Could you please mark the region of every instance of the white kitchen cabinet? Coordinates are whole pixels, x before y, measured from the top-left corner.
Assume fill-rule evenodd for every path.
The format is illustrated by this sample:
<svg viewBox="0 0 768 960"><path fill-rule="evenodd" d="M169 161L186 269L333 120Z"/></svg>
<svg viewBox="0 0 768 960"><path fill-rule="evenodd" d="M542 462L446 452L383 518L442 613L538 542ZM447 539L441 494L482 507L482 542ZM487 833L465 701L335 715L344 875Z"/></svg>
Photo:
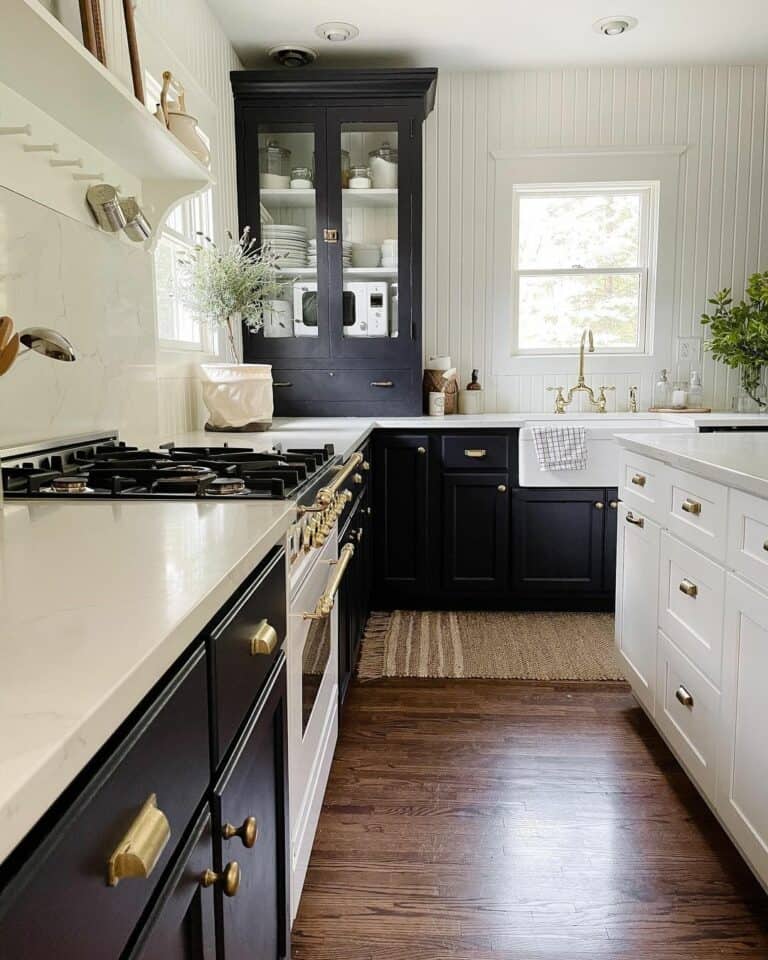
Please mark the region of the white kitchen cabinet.
<svg viewBox="0 0 768 960"><path fill-rule="evenodd" d="M623 667L632 686L634 694L652 715L655 708L660 527L647 516L629 509L622 503L619 507L619 518L617 544L616 601L616 643Z"/></svg>
<svg viewBox="0 0 768 960"><path fill-rule="evenodd" d="M768 590L768 501L734 489L730 496L729 507L727 557L728 563L737 573Z"/></svg>
<svg viewBox="0 0 768 960"><path fill-rule="evenodd" d="M720 752L720 772L718 780L717 803L718 812L754 869L764 880L768 880L768 750L766 746L768 731L768 595L730 573L727 579Z"/></svg>

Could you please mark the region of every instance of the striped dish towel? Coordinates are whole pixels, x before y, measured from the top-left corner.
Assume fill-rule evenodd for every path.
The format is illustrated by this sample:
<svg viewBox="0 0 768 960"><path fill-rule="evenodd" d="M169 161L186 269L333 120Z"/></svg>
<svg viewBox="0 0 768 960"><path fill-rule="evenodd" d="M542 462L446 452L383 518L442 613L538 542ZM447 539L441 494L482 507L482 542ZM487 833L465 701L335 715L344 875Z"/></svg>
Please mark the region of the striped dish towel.
<svg viewBox="0 0 768 960"><path fill-rule="evenodd" d="M584 427L533 427L532 431L540 471L584 470L587 466L587 451Z"/></svg>

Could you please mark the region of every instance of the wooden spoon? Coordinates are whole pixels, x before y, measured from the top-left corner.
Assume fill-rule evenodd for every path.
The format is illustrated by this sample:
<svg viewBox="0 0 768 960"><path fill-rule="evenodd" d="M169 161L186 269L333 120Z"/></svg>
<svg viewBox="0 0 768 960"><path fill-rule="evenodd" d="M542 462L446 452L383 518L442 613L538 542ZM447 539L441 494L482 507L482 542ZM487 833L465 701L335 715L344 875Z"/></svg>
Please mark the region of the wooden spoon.
<svg viewBox="0 0 768 960"><path fill-rule="evenodd" d="M19 348L19 334L14 334L5 346L0 352L0 376L6 373L10 368L16 358Z"/></svg>
<svg viewBox="0 0 768 960"><path fill-rule="evenodd" d="M0 350L1 352L10 339L13 333L13 320L8 316L2 316L0 319Z"/></svg>

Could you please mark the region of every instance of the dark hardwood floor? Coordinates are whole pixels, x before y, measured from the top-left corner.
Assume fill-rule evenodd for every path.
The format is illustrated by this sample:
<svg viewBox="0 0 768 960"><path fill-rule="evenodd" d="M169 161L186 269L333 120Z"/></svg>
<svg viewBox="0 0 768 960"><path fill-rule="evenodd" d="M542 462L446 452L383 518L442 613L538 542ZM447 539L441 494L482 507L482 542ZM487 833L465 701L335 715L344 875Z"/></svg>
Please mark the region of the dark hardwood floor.
<svg viewBox="0 0 768 960"><path fill-rule="evenodd" d="M623 684L546 684L513 682L409 680L356 684L351 691L293 938L294 960L706 960L756 960L768 957L768 899Z"/></svg>

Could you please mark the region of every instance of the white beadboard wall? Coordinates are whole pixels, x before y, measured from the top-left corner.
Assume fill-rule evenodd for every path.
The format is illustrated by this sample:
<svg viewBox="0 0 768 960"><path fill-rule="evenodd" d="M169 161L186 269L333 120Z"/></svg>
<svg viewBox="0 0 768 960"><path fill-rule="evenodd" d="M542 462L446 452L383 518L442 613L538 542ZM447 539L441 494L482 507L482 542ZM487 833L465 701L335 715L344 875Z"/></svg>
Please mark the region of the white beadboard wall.
<svg viewBox="0 0 768 960"><path fill-rule="evenodd" d="M484 73L440 73L436 108L425 127L424 326L426 355L450 353L465 382L473 366L480 368L488 411L548 410L552 400L544 388L556 380L547 374L490 376L492 344L491 237L494 204L490 151L540 147L661 146L686 145L679 186L673 314L677 349L691 345L697 357L703 332L698 320L712 291L731 285L740 296L747 274L768 267L768 69L764 66L672 66L641 68L577 68ZM737 378L705 353L702 364L707 402L718 408L728 408ZM628 358L617 362L615 405L625 410L628 385L639 382L643 406L650 404L651 377L642 378ZM675 357L658 357L658 366L671 365Z"/></svg>

